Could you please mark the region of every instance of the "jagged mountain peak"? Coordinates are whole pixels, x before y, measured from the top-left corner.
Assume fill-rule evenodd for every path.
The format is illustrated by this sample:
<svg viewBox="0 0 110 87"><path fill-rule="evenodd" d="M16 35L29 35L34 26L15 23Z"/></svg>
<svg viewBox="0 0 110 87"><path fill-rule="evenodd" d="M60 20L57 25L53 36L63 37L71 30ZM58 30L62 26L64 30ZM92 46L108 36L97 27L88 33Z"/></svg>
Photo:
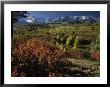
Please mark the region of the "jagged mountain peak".
<svg viewBox="0 0 110 87"><path fill-rule="evenodd" d="M69 22L75 23L79 23L92 22L96 22L98 18L91 16L86 16L82 15L84 16L69 16L63 17L63 16L56 18L48 18L50 17L45 18L41 18L30 16L24 19L20 19L18 23L19 24L26 24L30 23L41 24L54 23L71 23Z"/></svg>

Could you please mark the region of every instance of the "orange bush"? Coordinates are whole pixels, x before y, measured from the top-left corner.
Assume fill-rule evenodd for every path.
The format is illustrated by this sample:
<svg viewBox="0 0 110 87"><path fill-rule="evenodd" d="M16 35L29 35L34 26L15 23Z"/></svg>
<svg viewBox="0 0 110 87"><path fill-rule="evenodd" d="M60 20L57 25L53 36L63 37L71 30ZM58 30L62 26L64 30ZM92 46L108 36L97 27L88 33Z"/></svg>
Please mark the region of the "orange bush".
<svg viewBox="0 0 110 87"><path fill-rule="evenodd" d="M98 52L91 52L91 58L94 60L99 60L100 58L100 53Z"/></svg>
<svg viewBox="0 0 110 87"><path fill-rule="evenodd" d="M47 45L42 41L37 38L33 38L31 39L30 39L23 43L19 44L14 48L12 50L12 66L13 64L12 69L12 76L17 75L15 74L13 75L14 72L13 71L14 64L17 65L14 63L18 63L20 61L19 65L17 66L21 66L22 64L27 67L31 67L29 66L33 67L32 64L29 64L28 61L35 61L38 63L36 64L41 64L41 63L43 64L45 62L47 62L48 65L46 66L50 67L55 64L55 60L57 60L60 56L60 54L58 53L62 53L58 51L60 50L59 49L52 46ZM22 73L24 72L19 72ZM23 75L25 75L24 73Z"/></svg>

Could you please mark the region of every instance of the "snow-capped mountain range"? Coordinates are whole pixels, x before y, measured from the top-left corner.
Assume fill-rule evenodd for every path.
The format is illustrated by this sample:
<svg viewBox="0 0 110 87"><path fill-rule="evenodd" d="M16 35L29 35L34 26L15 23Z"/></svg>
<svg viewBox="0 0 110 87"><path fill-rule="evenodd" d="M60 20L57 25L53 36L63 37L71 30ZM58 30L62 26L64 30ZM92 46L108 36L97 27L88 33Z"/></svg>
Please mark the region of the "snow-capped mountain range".
<svg viewBox="0 0 110 87"><path fill-rule="evenodd" d="M79 23L92 22L97 22L99 18L98 18L91 16L69 16L65 17L53 18L42 18L32 17L28 17L24 19L20 19L17 23L18 24L26 24L30 23L37 24L42 24L55 23Z"/></svg>

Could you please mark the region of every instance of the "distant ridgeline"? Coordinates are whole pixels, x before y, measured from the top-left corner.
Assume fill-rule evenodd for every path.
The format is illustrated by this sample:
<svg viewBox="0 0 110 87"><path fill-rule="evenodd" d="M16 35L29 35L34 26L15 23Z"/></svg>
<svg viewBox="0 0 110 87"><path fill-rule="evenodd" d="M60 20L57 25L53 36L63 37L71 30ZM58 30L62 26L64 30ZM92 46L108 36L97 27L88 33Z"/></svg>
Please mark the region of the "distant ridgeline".
<svg viewBox="0 0 110 87"><path fill-rule="evenodd" d="M58 24L66 24L70 23L74 24L75 23L90 23L99 22L100 20L100 18L98 18L91 16L66 16L66 17L52 18L42 18L30 17L19 19L19 21L13 25L19 25L32 24L55 24L53 23Z"/></svg>

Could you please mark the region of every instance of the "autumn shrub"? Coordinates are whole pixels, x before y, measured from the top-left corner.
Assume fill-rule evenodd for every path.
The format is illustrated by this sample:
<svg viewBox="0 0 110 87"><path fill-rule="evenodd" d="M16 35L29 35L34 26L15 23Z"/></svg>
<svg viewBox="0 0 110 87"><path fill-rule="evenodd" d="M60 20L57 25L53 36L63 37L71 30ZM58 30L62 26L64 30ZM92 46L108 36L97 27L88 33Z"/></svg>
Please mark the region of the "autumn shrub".
<svg viewBox="0 0 110 87"><path fill-rule="evenodd" d="M63 52L57 48L49 45L47 45L43 42L40 40L36 38L33 38L28 40L24 43L20 44L18 44L16 48L12 49L12 59L11 57L12 63L12 70L13 71L13 68L15 69L16 66L17 72L18 72L20 73L16 76L21 76L21 73L24 73L25 76L28 76L30 73L30 76L44 76L39 73L43 73L47 75L46 73L50 72L49 71L49 67L53 66L54 63L55 65L55 60L59 60L58 59L63 57L62 54L63 56ZM16 74L13 75L13 72L12 72L12 77L13 76ZM34 70L35 72L33 75Z"/></svg>
<svg viewBox="0 0 110 87"><path fill-rule="evenodd" d="M90 56L92 60L100 60L100 53L98 52L91 52L91 55Z"/></svg>

